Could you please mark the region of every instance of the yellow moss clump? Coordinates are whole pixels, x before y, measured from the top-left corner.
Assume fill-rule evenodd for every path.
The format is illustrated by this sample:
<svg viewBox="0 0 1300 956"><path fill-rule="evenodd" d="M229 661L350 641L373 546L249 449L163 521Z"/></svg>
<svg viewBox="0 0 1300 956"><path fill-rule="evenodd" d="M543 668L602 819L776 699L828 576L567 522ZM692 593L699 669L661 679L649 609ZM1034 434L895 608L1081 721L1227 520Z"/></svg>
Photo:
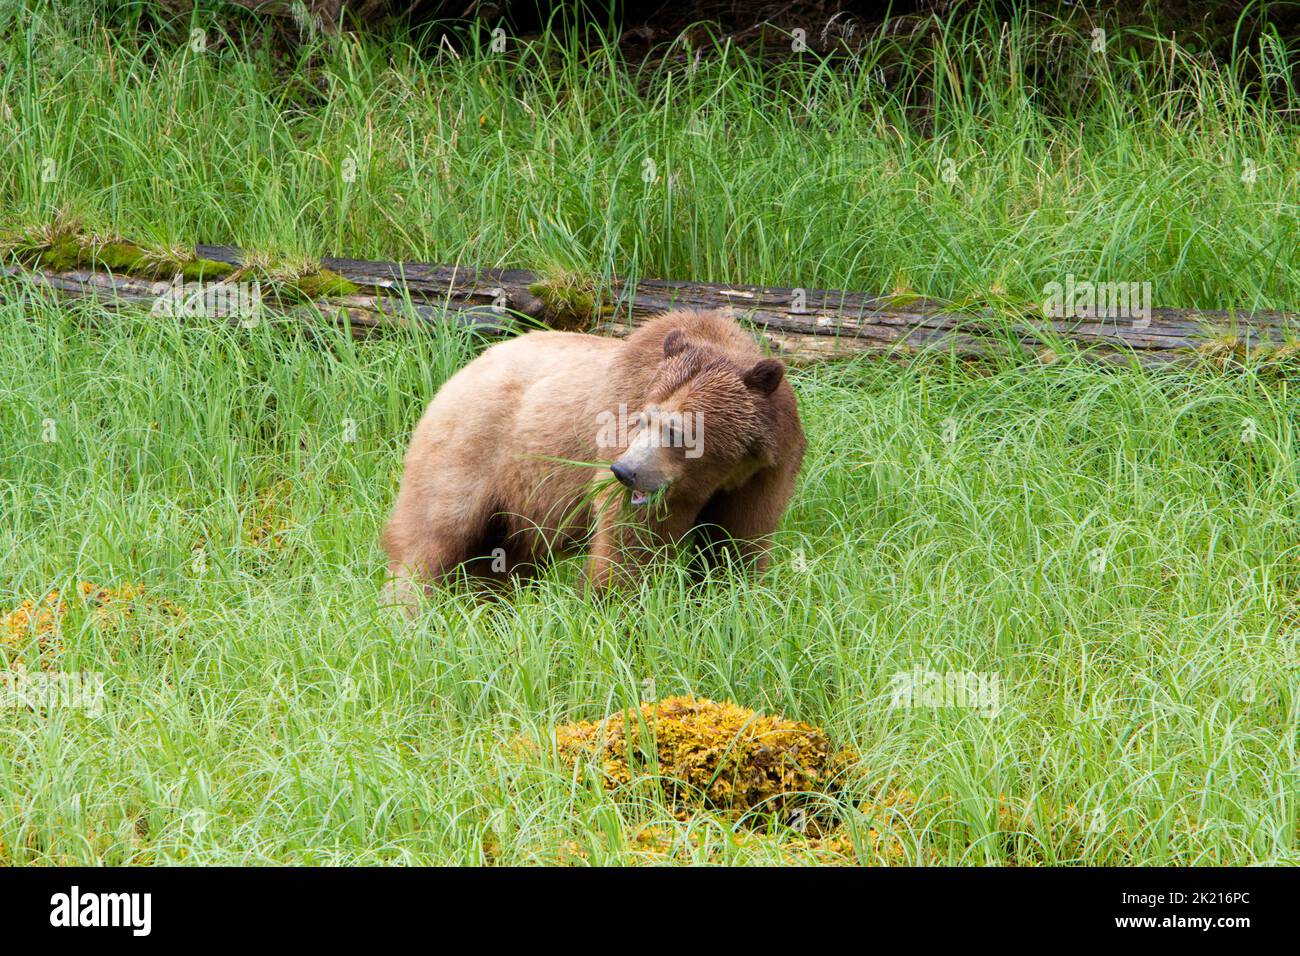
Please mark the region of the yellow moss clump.
<svg viewBox="0 0 1300 956"><path fill-rule="evenodd" d="M250 573L260 574L268 572L288 542L292 527L291 512L294 489L291 479L282 479L256 492L243 516L240 543L246 549L241 560ZM206 547L206 542L200 542L199 547Z"/></svg>
<svg viewBox="0 0 1300 956"><path fill-rule="evenodd" d="M823 731L808 724L760 714L731 702L715 702L706 698L674 697L601 720L561 726L555 730L558 756L571 765L580 760L598 760L608 785L619 786L657 770L670 800L683 814L703 806L735 816L759 807L764 814L790 810L810 793L829 793L853 758L847 751L836 751Z"/></svg>
<svg viewBox="0 0 1300 956"><path fill-rule="evenodd" d="M244 517L243 526L244 541L252 547L279 550L291 525L284 512L292 499L293 483L288 479L283 479L258 492L253 506Z"/></svg>
<svg viewBox="0 0 1300 956"><path fill-rule="evenodd" d="M61 640L61 624L66 608L58 590L54 590L38 601L27 599L0 618L0 646L5 652L2 656L6 660L17 656L25 645L35 641L43 670L49 668L62 649Z"/></svg>
<svg viewBox="0 0 1300 956"><path fill-rule="evenodd" d="M21 664L17 659L28 645L35 643L42 671L54 669L58 656L63 651L62 640L63 621L69 610L68 603L58 589L53 589L39 600L27 599L0 617L0 667L8 661L13 669L21 669ZM138 584L127 584L116 587L104 587L85 581L78 583L77 592L82 604L90 611L97 627L118 627L132 616L134 604L144 596L144 587ZM156 599L152 605L172 617L182 617L184 613L174 602Z"/></svg>

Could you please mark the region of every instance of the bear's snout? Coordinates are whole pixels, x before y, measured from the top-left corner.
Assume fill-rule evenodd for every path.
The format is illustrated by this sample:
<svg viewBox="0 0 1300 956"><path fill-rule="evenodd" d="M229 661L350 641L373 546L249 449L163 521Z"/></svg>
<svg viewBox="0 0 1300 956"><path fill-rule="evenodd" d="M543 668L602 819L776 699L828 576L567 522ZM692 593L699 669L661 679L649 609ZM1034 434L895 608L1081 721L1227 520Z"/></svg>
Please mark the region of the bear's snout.
<svg viewBox="0 0 1300 956"><path fill-rule="evenodd" d="M610 469L619 482L628 487L633 488L635 484L636 474L636 470L620 461L616 461L611 464Z"/></svg>
<svg viewBox="0 0 1300 956"><path fill-rule="evenodd" d="M647 503L651 495L661 491L671 483L671 476L664 473L662 467L646 449L635 443L627 452L611 463L610 470L618 481L632 492L631 502L635 507Z"/></svg>

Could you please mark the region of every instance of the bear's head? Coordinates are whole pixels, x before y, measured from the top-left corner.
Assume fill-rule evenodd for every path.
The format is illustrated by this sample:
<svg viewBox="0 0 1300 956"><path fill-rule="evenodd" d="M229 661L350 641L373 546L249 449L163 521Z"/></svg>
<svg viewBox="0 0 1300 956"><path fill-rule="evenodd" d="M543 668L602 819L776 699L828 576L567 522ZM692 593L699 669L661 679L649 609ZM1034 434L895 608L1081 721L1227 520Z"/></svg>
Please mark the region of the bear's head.
<svg viewBox="0 0 1300 956"><path fill-rule="evenodd" d="M786 396L781 395L785 367L779 360L763 358L740 367L732 357L708 344L692 343L683 331L675 328L663 340L663 356L650 385L646 405L628 430L628 448L611 463L611 471L631 492L632 505L643 505L657 492L667 492L671 499L703 502L719 489L739 486L759 469L773 464L776 453L775 421Z"/></svg>

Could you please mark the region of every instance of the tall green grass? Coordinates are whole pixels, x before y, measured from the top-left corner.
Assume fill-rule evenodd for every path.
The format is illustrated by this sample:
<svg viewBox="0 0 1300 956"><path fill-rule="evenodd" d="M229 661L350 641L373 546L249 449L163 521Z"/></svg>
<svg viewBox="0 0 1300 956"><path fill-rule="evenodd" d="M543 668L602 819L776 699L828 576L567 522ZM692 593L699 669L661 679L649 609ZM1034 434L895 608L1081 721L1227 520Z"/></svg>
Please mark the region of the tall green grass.
<svg viewBox="0 0 1300 956"><path fill-rule="evenodd" d="M409 630L380 610L378 529L393 496L406 434L424 399L468 354L460 334L358 345L339 332L313 343L282 329L231 330L104 315L33 299L0 307L6 394L0 409L0 597L6 606L85 579L106 586L143 583L149 596L122 628L70 611L58 668L106 675L104 713L0 711L0 858L7 862L436 862L637 861L640 826L663 826L686 860L796 862L809 854L776 837L735 843L719 821L676 821L652 780L616 793L515 744L518 735L547 741L550 726L679 692L709 695L814 722L859 753L860 776L840 802L863 862L874 860L867 830L897 832L907 862L1192 863L1297 862L1297 616L1300 612L1298 417L1285 389L1256 379L1114 373L1075 363L972 375L959 366L856 363L797 375L811 454L767 579L749 583L724 576L699 589L669 568L623 599L592 605L575 588L575 561L498 602L449 591ZM992 719L971 708L892 707L893 675L915 669L996 674L1002 710ZM876 793L911 789L917 806L904 814L880 809ZM163 598L184 609L182 619L150 609ZM1000 801L1030 816L999 820Z"/></svg>
<svg viewBox="0 0 1300 956"><path fill-rule="evenodd" d="M1226 374L1102 370L1068 358L1049 366L851 363L792 372L809 438L809 459L762 581L719 575L699 588L672 566L608 603L582 599L574 560L495 602L452 589L407 628L381 609L379 528L393 497L406 438L425 400L480 347L460 330L430 327L359 345L337 330L268 322L246 328L54 301L13 280L0 301L0 611L81 582L147 588L128 618L102 618L72 602L51 667L105 677L104 710L0 708L0 863L809 862L820 857L782 822L757 837L707 815L679 821L653 778L610 792L591 766L568 770L549 756L550 727L676 693L709 695L815 723L859 756L836 811L855 861L942 863L1298 863L1300 559L1294 377L1274 367ZM69 209L90 229L154 243L232 242L278 255L336 253L694 278L1032 298L1064 274L1153 283L1158 304L1295 306L1297 285L1294 103L1289 89L1251 92L1237 67L1202 63L1161 40L1158 61L1099 60L1076 97L1030 87L1020 59L1042 40L1023 23L952 20L938 33L938 60L881 46L846 64L762 60L721 44L690 73L672 58L641 75L617 61L612 43L583 52L552 36L498 58L487 47L431 61L396 43L348 38L322 43L288 73L257 48L209 43L208 52L108 32L43 0L0 11L0 103L0 198L12 228L32 228ZM919 669L996 675L1001 710L893 706L894 675ZM7 666L40 667L35 642L6 640ZM636 840L648 825L675 844L666 856Z"/></svg>
<svg viewBox="0 0 1300 956"><path fill-rule="evenodd" d="M1194 54L1168 36L1142 39L1141 53L1116 30L1099 53L1084 26L1020 17L1007 24L983 12L943 22L910 45L892 34L836 61L790 51L743 52L722 36L704 49L680 44L644 68L624 62L613 39L580 43L562 33L506 41L505 53L495 52L488 31L471 32L458 55L433 43L349 35L311 41L286 62L268 43L225 37L218 21L199 16L168 33L109 31L75 4L23 0L0 28L0 98L11 121L0 125L0 204L19 225L33 225L69 208L91 228L159 244L227 242L277 254L370 256L648 276L888 291L895 288L955 298L1040 300L1045 284L1065 276L1151 283L1160 306L1294 306L1298 284L1296 91L1291 87L1294 53L1270 36L1225 65Z"/></svg>

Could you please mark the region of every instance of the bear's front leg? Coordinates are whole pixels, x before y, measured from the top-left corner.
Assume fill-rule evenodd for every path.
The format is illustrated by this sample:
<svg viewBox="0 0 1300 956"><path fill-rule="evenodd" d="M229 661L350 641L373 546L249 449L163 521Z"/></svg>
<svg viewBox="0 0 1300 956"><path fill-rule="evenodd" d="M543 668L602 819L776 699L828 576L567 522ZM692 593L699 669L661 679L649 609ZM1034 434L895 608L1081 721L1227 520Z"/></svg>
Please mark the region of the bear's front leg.
<svg viewBox="0 0 1300 956"><path fill-rule="evenodd" d="M607 591L611 585L616 562L616 547L612 522L606 519L603 512L598 518L591 541L585 574L590 587L597 592Z"/></svg>
<svg viewBox="0 0 1300 956"><path fill-rule="evenodd" d="M629 527L629 519L622 505L622 495L616 495L600 504L590 545L586 574L588 582L595 591L604 592L615 586L628 583L635 573L636 567L647 562L650 550L637 545L636 541L646 530Z"/></svg>
<svg viewBox="0 0 1300 956"><path fill-rule="evenodd" d="M659 556L671 556L693 522L671 512L661 515L654 513L641 514L624 506L622 494L615 494L612 498L601 502L597 510L586 570L586 578L594 591L601 592L617 586L635 584L647 567Z"/></svg>
<svg viewBox="0 0 1300 956"><path fill-rule="evenodd" d="M717 493L699 514L698 542L700 554L707 566L720 566L736 560L746 572L758 576L766 570L772 539L794 489L798 460L784 467L760 471L738 489Z"/></svg>

